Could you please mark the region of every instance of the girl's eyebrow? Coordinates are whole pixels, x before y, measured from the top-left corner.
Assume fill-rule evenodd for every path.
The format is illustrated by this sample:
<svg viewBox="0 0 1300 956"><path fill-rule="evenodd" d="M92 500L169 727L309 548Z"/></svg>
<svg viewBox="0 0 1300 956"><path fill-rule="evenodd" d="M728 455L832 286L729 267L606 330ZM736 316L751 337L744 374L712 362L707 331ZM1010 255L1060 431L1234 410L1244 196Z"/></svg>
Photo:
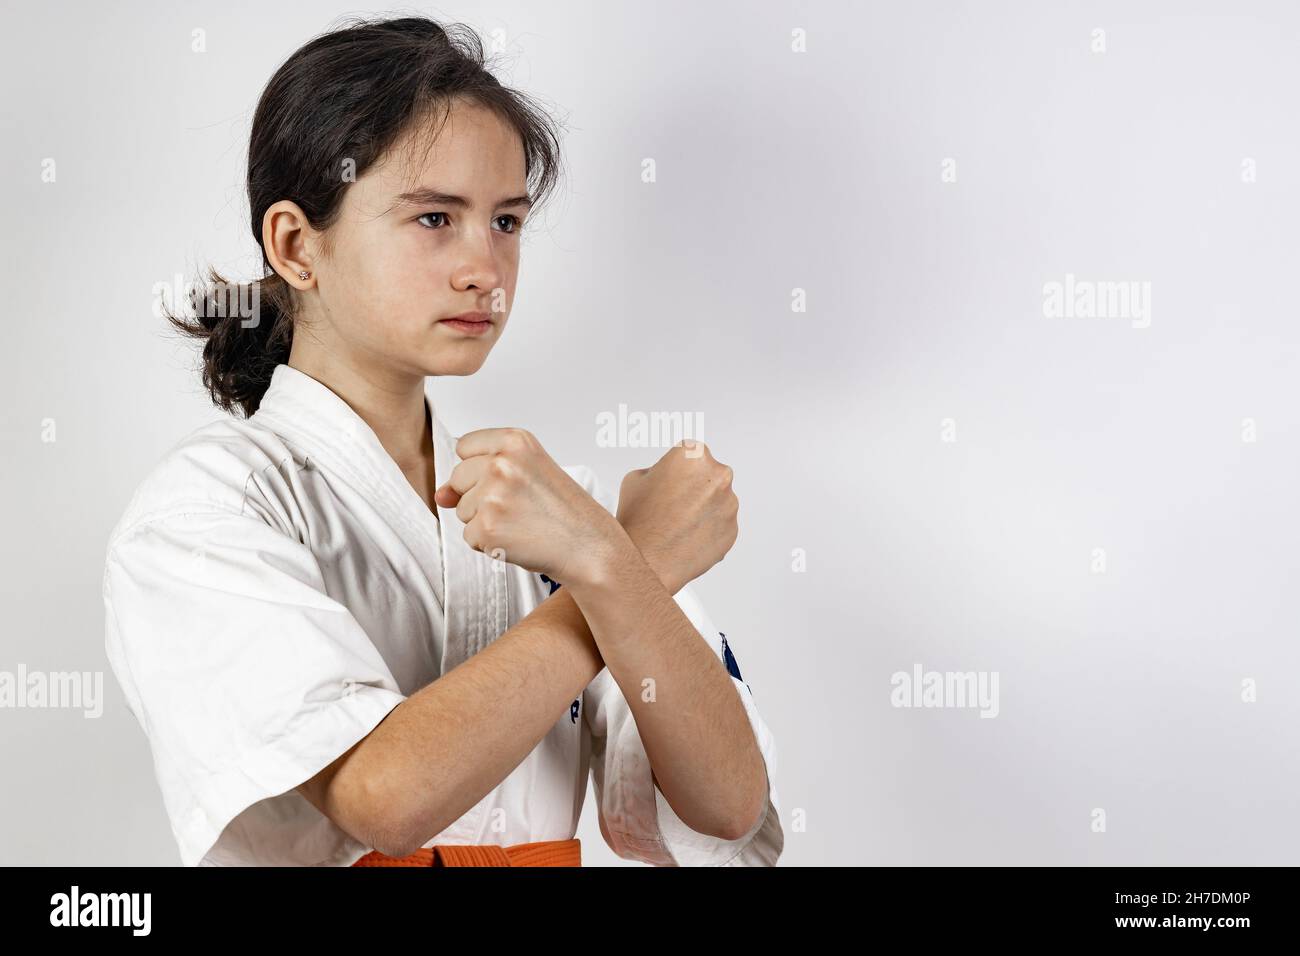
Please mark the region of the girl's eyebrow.
<svg viewBox="0 0 1300 956"><path fill-rule="evenodd" d="M421 188L416 190L399 194L396 198L394 207L402 205L443 205L466 210L474 208L472 202L464 197L448 194L432 188ZM533 201L527 194L504 199L498 202L495 208L502 208L516 206L532 207Z"/></svg>

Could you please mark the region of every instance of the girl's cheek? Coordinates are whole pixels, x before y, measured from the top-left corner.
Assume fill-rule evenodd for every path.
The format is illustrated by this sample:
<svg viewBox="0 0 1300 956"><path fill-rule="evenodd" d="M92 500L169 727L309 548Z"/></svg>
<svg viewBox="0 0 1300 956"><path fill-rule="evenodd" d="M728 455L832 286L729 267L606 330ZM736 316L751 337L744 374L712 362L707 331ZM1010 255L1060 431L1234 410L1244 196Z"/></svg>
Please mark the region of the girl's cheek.
<svg viewBox="0 0 1300 956"><path fill-rule="evenodd" d="M368 282L374 292L382 296L402 295L418 291L423 283L427 281L425 274L428 267L427 261L422 263L418 257L403 253L400 250L389 256L382 256L374 263L369 271Z"/></svg>

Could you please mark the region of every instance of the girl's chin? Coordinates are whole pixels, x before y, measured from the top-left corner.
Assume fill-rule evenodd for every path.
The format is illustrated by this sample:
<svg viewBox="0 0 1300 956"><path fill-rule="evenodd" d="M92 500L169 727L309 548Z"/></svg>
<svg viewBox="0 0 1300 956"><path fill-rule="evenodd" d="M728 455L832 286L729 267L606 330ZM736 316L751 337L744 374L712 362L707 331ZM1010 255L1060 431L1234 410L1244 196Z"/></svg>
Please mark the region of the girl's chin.
<svg viewBox="0 0 1300 956"><path fill-rule="evenodd" d="M484 343L469 343L479 347L472 349L464 345L455 349L440 348L436 354L423 356L420 364L427 376L469 376L480 370L484 364L489 350Z"/></svg>

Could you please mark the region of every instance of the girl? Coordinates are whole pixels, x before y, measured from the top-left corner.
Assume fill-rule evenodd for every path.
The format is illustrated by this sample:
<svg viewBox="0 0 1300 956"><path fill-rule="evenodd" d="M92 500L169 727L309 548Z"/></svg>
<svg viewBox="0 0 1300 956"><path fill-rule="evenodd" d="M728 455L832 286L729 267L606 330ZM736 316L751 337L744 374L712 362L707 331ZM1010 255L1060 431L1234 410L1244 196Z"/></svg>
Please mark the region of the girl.
<svg viewBox="0 0 1300 956"><path fill-rule="evenodd" d="M452 438L425 392L425 377L474 374L504 331L515 291L521 228L556 183L559 142L547 117L488 73L476 35L417 17L356 23L308 42L271 77L254 114L247 171L252 225L268 274L248 287L232 287L214 272L193 316L171 320L203 341L203 379L218 406L244 414L199 429L179 443L141 484L109 539L104 580L107 654L132 712L148 737L170 822L185 865L580 865L576 832L591 768L602 834L617 855L658 865L774 865L784 845L772 774L776 748L722 635L686 585L724 557L738 533L730 470L700 445L673 447L655 466L628 474L615 505L586 466L559 467L528 431L491 427Z"/></svg>

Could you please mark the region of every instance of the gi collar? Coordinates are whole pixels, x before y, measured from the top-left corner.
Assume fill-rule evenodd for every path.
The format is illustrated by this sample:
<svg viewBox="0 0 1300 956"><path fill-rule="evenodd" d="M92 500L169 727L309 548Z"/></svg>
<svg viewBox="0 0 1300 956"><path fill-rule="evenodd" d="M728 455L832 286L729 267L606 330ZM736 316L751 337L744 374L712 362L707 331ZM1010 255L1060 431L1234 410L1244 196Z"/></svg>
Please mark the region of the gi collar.
<svg viewBox="0 0 1300 956"><path fill-rule="evenodd" d="M373 430L344 400L324 384L292 366L281 364L273 372L271 384L250 422L263 425L300 450L306 458L343 480L375 506L402 538L431 579L440 577L444 613L441 640L443 673L490 642L503 630L507 601L502 569L488 556L474 550L464 540L464 526L454 508L437 507L437 519L381 443ZM444 484L461 459L455 450L456 441L439 418L433 399L424 395L432 432L437 484Z"/></svg>

